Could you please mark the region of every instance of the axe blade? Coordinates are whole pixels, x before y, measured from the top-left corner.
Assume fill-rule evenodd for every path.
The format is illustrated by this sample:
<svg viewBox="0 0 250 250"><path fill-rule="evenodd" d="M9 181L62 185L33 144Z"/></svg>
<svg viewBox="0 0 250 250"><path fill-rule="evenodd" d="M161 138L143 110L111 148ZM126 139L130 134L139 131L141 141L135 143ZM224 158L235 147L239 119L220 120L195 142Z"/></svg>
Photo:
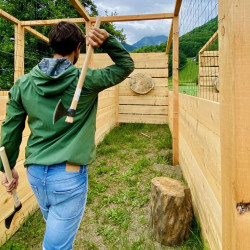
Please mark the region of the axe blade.
<svg viewBox="0 0 250 250"><path fill-rule="evenodd" d="M11 216L8 216L5 220L5 226L8 230L9 229L14 216L16 213L17 212L22 208L22 206L21 201L17 207L14 206L14 211L9 215Z"/></svg>
<svg viewBox="0 0 250 250"><path fill-rule="evenodd" d="M60 99L55 109L53 117L53 124L54 124L60 119L65 116L68 116L68 109L65 108L61 100L62 99Z"/></svg>

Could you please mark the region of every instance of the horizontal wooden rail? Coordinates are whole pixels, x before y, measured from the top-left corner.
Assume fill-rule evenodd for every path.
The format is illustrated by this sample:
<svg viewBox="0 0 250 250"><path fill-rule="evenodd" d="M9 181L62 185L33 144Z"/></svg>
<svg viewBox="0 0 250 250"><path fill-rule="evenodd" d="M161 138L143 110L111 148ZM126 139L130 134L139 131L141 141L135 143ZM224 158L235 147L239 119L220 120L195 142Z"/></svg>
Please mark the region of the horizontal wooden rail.
<svg viewBox="0 0 250 250"><path fill-rule="evenodd" d="M43 20L39 20L25 21L21 21L21 25L24 26L48 26L53 25L61 21L68 21L73 22L77 24L83 24L87 21L84 20L84 18L62 18L64 19L59 19Z"/></svg>
<svg viewBox="0 0 250 250"><path fill-rule="evenodd" d="M25 27L26 32L27 31L38 38L47 43L49 43L49 39L47 37L35 30L30 27Z"/></svg>
<svg viewBox="0 0 250 250"><path fill-rule="evenodd" d="M114 16L107 16L101 17L102 23L109 22L117 22L134 21L153 20L168 19L172 19L174 15L173 13L161 13L159 14L150 14L134 15ZM68 18L64 19L57 19L47 20L27 21L21 21L22 26L40 26L53 25L59 22L60 21L68 21L80 24L82 24L86 22L83 18ZM96 21L96 17L90 17L90 21L94 23Z"/></svg>
<svg viewBox="0 0 250 250"><path fill-rule="evenodd" d="M117 22L132 21L136 21L151 20L168 19L172 19L174 15L173 13L160 13L158 14L149 14L131 15L113 16L109 16L101 17L102 22ZM90 18L91 22L95 22L96 17L92 17Z"/></svg>
<svg viewBox="0 0 250 250"><path fill-rule="evenodd" d="M1 9L0 10L0 17L2 17L15 24L18 24L19 22L20 21L16 18L12 16L6 12Z"/></svg>

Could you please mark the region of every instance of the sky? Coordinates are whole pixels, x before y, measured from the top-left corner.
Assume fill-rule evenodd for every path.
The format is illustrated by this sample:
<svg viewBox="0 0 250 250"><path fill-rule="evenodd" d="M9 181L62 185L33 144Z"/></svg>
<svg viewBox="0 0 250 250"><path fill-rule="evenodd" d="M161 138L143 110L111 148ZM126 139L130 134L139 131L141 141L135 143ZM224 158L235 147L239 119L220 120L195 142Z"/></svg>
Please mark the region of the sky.
<svg viewBox="0 0 250 250"><path fill-rule="evenodd" d="M175 0L94 0L100 15L105 17L105 10L110 14L115 12L119 15L150 14L159 13L173 13L175 6ZM180 15L180 35L182 35L198 26L202 25L218 15L218 0L182 0L182 3ZM168 36L171 24L171 20L150 20L148 21L118 22L114 25L119 29L123 28L126 35L126 42L131 45L138 41L145 36L151 36L164 35Z"/></svg>
<svg viewBox="0 0 250 250"><path fill-rule="evenodd" d="M109 15L116 11L118 15L124 15L145 14L168 13L174 12L175 0L95 0L94 2L96 5L100 16L105 16L105 10L107 10ZM115 26L119 29L123 28L126 35L126 42L131 45L135 43L145 36L169 35L171 20L150 20L146 21L142 21L120 22L116 22Z"/></svg>

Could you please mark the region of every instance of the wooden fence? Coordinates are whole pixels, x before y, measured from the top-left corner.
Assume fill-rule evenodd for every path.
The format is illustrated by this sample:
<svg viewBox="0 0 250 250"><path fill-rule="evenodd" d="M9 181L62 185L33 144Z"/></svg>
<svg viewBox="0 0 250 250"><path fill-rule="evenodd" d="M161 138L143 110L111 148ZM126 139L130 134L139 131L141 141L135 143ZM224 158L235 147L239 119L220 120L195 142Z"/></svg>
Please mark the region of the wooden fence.
<svg viewBox="0 0 250 250"><path fill-rule="evenodd" d="M218 33L217 30L214 34L202 48L199 52L199 79L198 81L199 85L198 96L202 98L218 102L219 100L219 51L213 51L210 46L216 41L218 42Z"/></svg>
<svg viewBox="0 0 250 250"><path fill-rule="evenodd" d="M119 96L118 100L119 106L117 111L117 123L126 123L133 122L158 124L167 123L168 121L168 56L164 53L132 53L131 55L135 64L135 69L128 78L119 85L119 89L116 90ZM142 95L137 94L130 89L129 84L130 77L138 73L145 73L153 78L155 86L149 93ZM107 54L94 54L93 68L102 68L114 64ZM86 55L81 55L77 64L77 67L81 67L84 59ZM114 103L111 99L109 103L115 110Z"/></svg>
<svg viewBox="0 0 250 250"><path fill-rule="evenodd" d="M141 72L147 73L152 76L155 82L155 88L146 95L138 95L133 92L128 85L129 77L121 84L102 91L99 95L99 99L97 115L95 140L97 144L102 141L105 135L115 126L120 122L135 122L160 124L168 122L168 102L167 69L168 65L167 61L167 57L165 53L156 53L154 54L133 54L132 56L135 62L136 70L131 75ZM27 124L23 134L23 140L20 149L20 153L18 158L16 167L20 176L20 183L18 189L18 194L23 205L23 209L15 216L10 229L6 230L4 223L5 219L13 209L13 204L12 197L8 195L3 187L0 187L0 245L4 243L20 226L27 216L37 210L38 207L34 196L26 178L26 170L23 166L25 155L25 147L30 133ZM94 57L94 67L99 68L112 64L112 62L106 54L96 54ZM0 91L0 123L4 122L5 116L6 105L8 98L8 92ZM84 57L82 54L77 66L81 67Z"/></svg>
<svg viewBox="0 0 250 250"><path fill-rule="evenodd" d="M222 202L221 185L221 162L220 139L220 127L219 104L211 101L191 96L180 94L179 97L179 161L185 178L191 190L195 213L201 225L203 238L207 240L210 247L217 250L222 248L222 210L221 206ZM169 122L170 128L172 131L172 103L173 93L169 91Z"/></svg>
<svg viewBox="0 0 250 250"><path fill-rule="evenodd" d="M29 185L26 175L26 170L23 165L25 157L25 148L30 132L27 123L25 129L23 133L23 139L20 147L20 151L16 166L16 168L19 174L19 185L17 190L18 194L23 206L21 210L15 216L12 222L10 229L6 230L4 222L6 217L12 212L14 207L13 202L12 196L8 195L2 185L0 188L0 246L12 235L19 229L20 225L24 222L28 215L34 213L38 208L37 202ZM116 102L118 102L116 95L116 88L114 87L100 93L97 117L96 127L97 127L95 140L97 145L104 137L116 124ZM0 91L0 125L4 121L5 117L6 105L8 98L8 92ZM0 129L1 132L1 126Z"/></svg>
<svg viewBox="0 0 250 250"><path fill-rule="evenodd" d="M38 206L36 202L35 198L29 185L26 176L26 170L23 166L24 159L25 155L25 147L27 143L28 135L29 137L30 131L26 125L23 135L23 139L20 148L20 153L17 161L16 168L19 174L19 178L18 195L21 201L23 206L19 213L15 215L14 220L13 218L12 225L8 231L5 227L5 218L12 212L14 208L12 196L8 195L2 185L0 191L0 245L4 243L10 236L16 232L27 216L37 210ZM5 117L5 113L6 105L8 98L8 92L0 91L0 125L4 121Z"/></svg>

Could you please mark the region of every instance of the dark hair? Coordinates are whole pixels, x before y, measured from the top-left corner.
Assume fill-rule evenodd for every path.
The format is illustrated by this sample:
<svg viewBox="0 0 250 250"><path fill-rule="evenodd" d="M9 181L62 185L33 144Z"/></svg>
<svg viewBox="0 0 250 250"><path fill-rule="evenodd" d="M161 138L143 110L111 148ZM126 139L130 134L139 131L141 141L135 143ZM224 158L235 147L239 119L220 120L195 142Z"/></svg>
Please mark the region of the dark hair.
<svg viewBox="0 0 250 250"><path fill-rule="evenodd" d="M81 29L75 24L70 22L62 21L53 26L53 27L49 33L49 43L50 47L55 51L53 52L63 56L71 54L77 47L80 42L82 46L83 45L85 44L85 36Z"/></svg>

